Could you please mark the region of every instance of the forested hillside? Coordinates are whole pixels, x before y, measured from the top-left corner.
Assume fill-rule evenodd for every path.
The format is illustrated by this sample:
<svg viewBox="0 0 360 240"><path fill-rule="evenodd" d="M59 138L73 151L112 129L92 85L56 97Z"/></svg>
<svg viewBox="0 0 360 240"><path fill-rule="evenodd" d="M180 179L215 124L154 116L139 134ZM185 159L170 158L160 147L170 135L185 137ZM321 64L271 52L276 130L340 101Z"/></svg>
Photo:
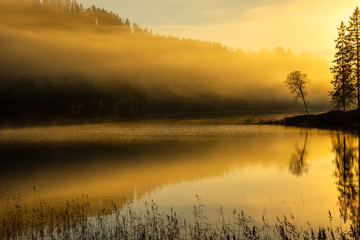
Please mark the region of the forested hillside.
<svg viewBox="0 0 360 240"><path fill-rule="evenodd" d="M313 84L309 90L310 94L311 107L321 107L327 104L328 86L321 83L329 76L327 59L307 54L296 55L279 47L273 51L265 50L254 52L231 49L216 43L158 35L146 28L141 27L114 13L94 6L85 7L73 0L0 0L0 97L1 121L30 121L40 119L107 119L116 120L157 116L175 116L186 113L189 115L200 112L230 112L256 110L277 110L293 108L296 106L282 83L287 73L295 69L302 69L309 74Z"/></svg>

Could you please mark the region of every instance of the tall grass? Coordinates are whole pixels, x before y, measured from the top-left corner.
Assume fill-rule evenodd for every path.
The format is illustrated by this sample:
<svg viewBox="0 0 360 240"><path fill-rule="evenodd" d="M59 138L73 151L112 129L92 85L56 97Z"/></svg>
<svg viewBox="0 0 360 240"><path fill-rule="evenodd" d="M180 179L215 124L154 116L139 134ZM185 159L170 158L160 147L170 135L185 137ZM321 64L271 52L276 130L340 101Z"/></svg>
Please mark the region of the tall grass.
<svg viewBox="0 0 360 240"><path fill-rule="evenodd" d="M292 215L289 219L285 216L281 219L277 219L275 224L270 225L264 215L261 222L257 223L243 212L233 211L232 216L224 216L223 209L219 209L219 219L214 223L208 220L204 213L204 207L198 198L193 210L194 215L193 220L189 222L181 217L172 209L167 213L161 213L155 202L145 203L145 211L140 213L132 208L129 202L120 208L113 202L110 209L102 209L95 212L91 212L91 207L87 196L83 195L80 199L67 201L65 208L53 208L38 198L33 208L29 208L22 204L19 197L8 198L0 215L0 239L105 239L146 239L150 240L161 239L183 239L210 240L264 239L359 239L358 230L351 226L349 231L340 227L334 228L331 223L332 215L329 211L330 226L314 229L309 225L305 228L296 225Z"/></svg>

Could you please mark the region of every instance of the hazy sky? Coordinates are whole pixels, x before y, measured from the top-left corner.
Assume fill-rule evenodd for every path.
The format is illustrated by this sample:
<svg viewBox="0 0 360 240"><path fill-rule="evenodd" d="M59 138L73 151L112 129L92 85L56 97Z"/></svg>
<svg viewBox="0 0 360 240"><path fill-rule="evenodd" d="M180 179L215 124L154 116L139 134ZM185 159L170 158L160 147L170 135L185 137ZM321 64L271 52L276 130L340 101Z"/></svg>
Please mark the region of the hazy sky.
<svg viewBox="0 0 360 240"><path fill-rule="evenodd" d="M78 0L86 6L93 4L115 12L124 17L129 17L131 21L135 22L144 27L148 27L163 35L172 35L220 42L228 46L243 49L258 50L264 48L274 48L278 46L289 48L295 52L306 52L323 55L331 58L333 54L333 41L337 33L337 28L341 20L347 21L359 1L350 0L224 0Z"/></svg>

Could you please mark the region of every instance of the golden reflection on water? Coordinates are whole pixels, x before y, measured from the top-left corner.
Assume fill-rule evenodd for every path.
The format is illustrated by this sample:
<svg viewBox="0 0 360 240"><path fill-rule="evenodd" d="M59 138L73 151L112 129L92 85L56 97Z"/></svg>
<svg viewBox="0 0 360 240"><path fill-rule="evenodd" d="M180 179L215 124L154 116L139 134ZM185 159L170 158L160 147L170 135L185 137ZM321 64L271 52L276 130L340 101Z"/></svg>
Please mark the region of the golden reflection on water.
<svg viewBox="0 0 360 240"><path fill-rule="evenodd" d="M294 215L296 222L303 224L307 221L313 224L328 225L328 209L332 212L336 221L340 221L338 211L339 207L338 192L334 175L334 137L336 132L256 125L207 125L192 123L166 122L153 122L151 123L139 123L25 128L21 129L5 129L0 131L0 139L3 164L8 164L7 173L3 171L1 179L3 186L21 195L25 204L34 204L34 192L32 186L35 185L38 190L35 194L52 206L59 207L63 206L67 199L75 199L86 193L95 208L108 208L113 200L119 205L124 204L124 199L129 200L137 208L141 209L145 201L153 200L165 209L173 207L186 217L191 217L192 207L196 202L195 193L201 197L209 215L214 218L220 205L230 214L233 209L244 210L248 214L259 219L265 214L270 221L283 214ZM25 165L25 169L14 165L18 162ZM37 164L31 167L31 162L37 160Z"/></svg>

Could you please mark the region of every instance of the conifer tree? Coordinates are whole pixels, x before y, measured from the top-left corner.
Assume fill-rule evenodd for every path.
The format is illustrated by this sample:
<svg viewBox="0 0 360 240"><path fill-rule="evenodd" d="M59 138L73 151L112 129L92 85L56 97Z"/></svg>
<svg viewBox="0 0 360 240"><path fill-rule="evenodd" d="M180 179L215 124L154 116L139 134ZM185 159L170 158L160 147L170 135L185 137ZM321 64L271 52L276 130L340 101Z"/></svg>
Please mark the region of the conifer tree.
<svg viewBox="0 0 360 240"><path fill-rule="evenodd" d="M352 105L354 101L355 91L353 82L352 65L352 48L349 42L349 37L346 31L346 27L342 20L338 30L338 37L335 41L337 50L331 71L333 75L333 80L330 82L333 84L334 90L330 92L332 105L336 108L341 109L344 111Z"/></svg>
<svg viewBox="0 0 360 240"><path fill-rule="evenodd" d="M352 57L352 68L354 72L354 75L357 93L357 105L359 109L360 107L360 91L359 87L360 73L360 11L358 7L356 7L351 17L350 18L348 29L349 37L349 44L351 45Z"/></svg>

